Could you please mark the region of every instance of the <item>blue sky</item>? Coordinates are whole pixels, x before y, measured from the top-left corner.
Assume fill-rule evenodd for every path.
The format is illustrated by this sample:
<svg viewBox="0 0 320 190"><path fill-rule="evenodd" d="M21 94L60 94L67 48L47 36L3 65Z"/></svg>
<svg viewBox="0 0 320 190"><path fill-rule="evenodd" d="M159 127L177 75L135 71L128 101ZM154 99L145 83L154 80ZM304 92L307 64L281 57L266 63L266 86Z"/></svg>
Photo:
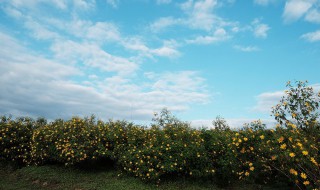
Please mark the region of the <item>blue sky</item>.
<svg viewBox="0 0 320 190"><path fill-rule="evenodd" d="M154 112L166 107L183 120L192 121L194 125L208 125L218 115L224 116L231 125L237 126L255 119L261 119L266 123L272 123L270 108L277 103L282 95L288 80L307 80L317 91L320 87L320 0L314 0L184 0L178 1L166 0L29 0L0 0L0 87L0 114L11 114L15 116L44 116L51 119L96 114L99 118L125 119L149 124Z"/></svg>

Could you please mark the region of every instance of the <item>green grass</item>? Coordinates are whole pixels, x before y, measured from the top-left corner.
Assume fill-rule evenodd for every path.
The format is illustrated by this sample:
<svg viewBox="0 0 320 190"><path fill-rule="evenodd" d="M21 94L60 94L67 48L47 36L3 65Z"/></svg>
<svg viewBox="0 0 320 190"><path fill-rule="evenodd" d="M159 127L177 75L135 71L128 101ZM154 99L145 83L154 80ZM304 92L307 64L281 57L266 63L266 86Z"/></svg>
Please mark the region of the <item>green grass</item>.
<svg viewBox="0 0 320 190"><path fill-rule="evenodd" d="M175 190L204 190L208 189L217 190L222 190L210 182L205 183L194 180L176 179L163 182L158 186L156 184L146 183L136 178L130 176L124 175L119 176L119 172L109 167L88 169L76 167L67 167L55 165L37 166L32 166L20 168L17 168L6 162L0 162L0 190L29 190L33 189L42 190L46 190L50 189L57 190L63 189L70 190L124 190L128 189L145 190L152 189ZM262 187L255 185L245 185L234 185L234 187L230 187L227 189L244 189L248 190L253 189L261 189ZM275 187L271 188L262 188L265 189L274 189Z"/></svg>

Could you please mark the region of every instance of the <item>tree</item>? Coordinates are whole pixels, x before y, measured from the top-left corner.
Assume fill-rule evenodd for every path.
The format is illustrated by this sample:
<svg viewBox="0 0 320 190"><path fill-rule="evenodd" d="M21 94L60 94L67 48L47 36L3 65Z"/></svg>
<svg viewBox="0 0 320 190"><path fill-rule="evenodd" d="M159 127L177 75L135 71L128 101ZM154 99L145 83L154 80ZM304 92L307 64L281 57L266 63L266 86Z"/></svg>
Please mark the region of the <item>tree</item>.
<svg viewBox="0 0 320 190"><path fill-rule="evenodd" d="M272 108L272 114L280 125L284 125L287 127L297 127L301 129L306 130L316 127L319 127L317 119L319 119L319 110L318 110L320 102L320 93L316 94L313 90L314 89L306 84L309 82L296 81L294 87L289 80L286 86L290 89L285 91L286 95L282 97L279 104L278 104Z"/></svg>
<svg viewBox="0 0 320 190"><path fill-rule="evenodd" d="M185 124L187 123L181 121L172 114L167 108L163 108L160 112L161 113L154 113L154 117L152 119L153 122L157 125L162 128L166 127L170 125Z"/></svg>
<svg viewBox="0 0 320 190"><path fill-rule="evenodd" d="M230 128L225 119L219 115L218 115L215 120L212 121L212 123L215 129L218 130L229 130Z"/></svg>

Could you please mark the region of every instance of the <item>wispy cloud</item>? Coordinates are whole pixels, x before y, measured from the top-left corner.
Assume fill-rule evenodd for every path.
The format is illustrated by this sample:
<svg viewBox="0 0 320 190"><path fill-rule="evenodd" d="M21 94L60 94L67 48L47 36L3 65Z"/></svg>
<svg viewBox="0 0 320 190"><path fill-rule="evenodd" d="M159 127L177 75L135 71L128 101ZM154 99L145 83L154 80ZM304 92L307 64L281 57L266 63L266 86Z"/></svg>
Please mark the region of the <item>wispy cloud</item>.
<svg viewBox="0 0 320 190"><path fill-rule="evenodd" d="M143 80L136 75L123 75L120 73L129 69L135 71L136 64L129 62L125 59L108 54L104 52L96 45L70 41L58 42L52 47L56 57L55 59L50 59L43 55L33 52L27 47L22 46L20 41L4 33L0 33L0 41L8 45L0 49L0 84L3 89L7 89L0 96L0 113L5 114L43 116L50 118L62 117L66 118L75 115L88 115L94 113L99 117L107 118L126 119L150 119L154 111L158 111L164 107L168 107L170 110L177 111L187 110L190 104L197 103L205 103L209 101L209 96L206 90L205 81L196 71L184 71L157 73L146 73ZM86 67L82 67L69 63L68 59L72 59L83 61ZM97 67L102 73L105 69L107 73L98 76L91 73L92 69ZM73 77L83 78L80 80L72 80ZM118 73L109 73L114 70ZM144 82L131 82L141 80Z"/></svg>
<svg viewBox="0 0 320 190"><path fill-rule="evenodd" d="M240 51L245 52L253 52L260 51L260 49L258 47L254 46L248 46L234 45L233 48Z"/></svg>
<svg viewBox="0 0 320 190"><path fill-rule="evenodd" d="M261 19L254 19L254 21L252 23L254 36L258 38L266 38L268 35L268 31L271 29L267 24L261 23Z"/></svg>
<svg viewBox="0 0 320 190"><path fill-rule="evenodd" d="M157 0L157 4L167 4L171 3L172 0Z"/></svg>
<svg viewBox="0 0 320 190"><path fill-rule="evenodd" d="M58 59L67 62L72 62L80 64L84 64L88 66L101 69L103 71L112 72L116 72L121 75L125 75L133 73L138 68L137 64L125 58L117 56L112 55L99 47L98 45L89 43L80 43L68 40L70 41L59 41L53 44L52 48L50 49L54 52L54 56Z"/></svg>
<svg viewBox="0 0 320 190"><path fill-rule="evenodd" d="M150 28L152 32L160 32L168 28L168 27L184 23L185 22L181 19L179 19L171 17L162 17L155 21L150 25Z"/></svg>
<svg viewBox="0 0 320 190"><path fill-rule="evenodd" d="M119 4L120 1L118 0L106 0L106 2L114 8L117 8Z"/></svg>
<svg viewBox="0 0 320 190"><path fill-rule="evenodd" d="M268 4L273 3L277 0L254 0L254 3L258 5L265 6L270 5Z"/></svg>
<svg viewBox="0 0 320 190"><path fill-rule="evenodd" d="M320 11L316 9L313 9L309 11L305 17L305 20L309 22L316 23L320 23Z"/></svg>
<svg viewBox="0 0 320 190"><path fill-rule="evenodd" d="M211 44L227 40L231 38L231 36L227 34L227 33L223 28L219 28L211 35L201 36L197 36L196 38L185 41L190 44Z"/></svg>
<svg viewBox="0 0 320 190"><path fill-rule="evenodd" d="M315 0L287 0L285 6L283 14L284 21L287 22L291 22L296 20L300 18L306 14L316 2Z"/></svg>
<svg viewBox="0 0 320 190"><path fill-rule="evenodd" d="M301 38L302 38L310 42L315 42L320 41L320 30L318 30L314 32L310 32L302 35Z"/></svg>
<svg viewBox="0 0 320 190"><path fill-rule="evenodd" d="M278 91L274 92L267 92L259 94L256 98L257 99L257 103L252 110L265 113L271 113L271 109L273 105L274 107L280 101L281 97L285 95L284 91Z"/></svg>
<svg viewBox="0 0 320 190"><path fill-rule="evenodd" d="M219 4L217 0L203 0L195 1L189 0L180 4L180 10L184 13L183 17L175 17L171 16L163 17L158 19L150 25L151 30L156 32L163 31L168 27L175 26L175 25L182 26L186 27L193 30L200 30L210 32L219 28L227 26L232 26L236 24L226 20L222 18L215 14L214 9L218 8Z"/></svg>
<svg viewBox="0 0 320 190"><path fill-rule="evenodd" d="M83 19L77 10L88 10L95 6L95 1L81 1L73 2L57 1L48 3L61 11L69 10L72 5L72 14L64 18L41 16L36 10L41 6L47 6L46 2L34 1L27 5L17 0L9 3L2 7L5 13L21 24L26 41L22 41L6 33L0 32L0 42L7 45L0 49L0 85L7 91L0 94L0 113L5 114L40 116L45 116L49 118L64 117L69 117L73 115L89 115L94 113L103 118L134 119L150 119L154 111L158 111L164 107L168 107L171 111L180 111L188 109L189 105L208 103L210 96L206 89L205 81L196 71L152 72L145 76L140 69L140 64L146 64L145 60L137 64L136 58L140 56L155 59L159 57L167 57L172 58L180 56L180 52L176 49L180 46L174 39L157 40L157 45L148 44L143 36L136 35L132 36L123 34L120 29L115 23L106 21L94 21ZM36 43L45 43L46 47L43 51L35 52L29 48L29 41ZM107 45L123 50L120 56L113 51L103 46ZM113 2L118 4L119 0Z"/></svg>
<svg viewBox="0 0 320 190"><path fill-rule="evenodd" d="M181 9L189 16L187 22L188 26L198 29L208 30L212 30L214 22L217 18L217 16L213 14L213 10L217 5L218 4L217 0L205 0L193 2L194 1L189 0L181 5Z"/></svg>

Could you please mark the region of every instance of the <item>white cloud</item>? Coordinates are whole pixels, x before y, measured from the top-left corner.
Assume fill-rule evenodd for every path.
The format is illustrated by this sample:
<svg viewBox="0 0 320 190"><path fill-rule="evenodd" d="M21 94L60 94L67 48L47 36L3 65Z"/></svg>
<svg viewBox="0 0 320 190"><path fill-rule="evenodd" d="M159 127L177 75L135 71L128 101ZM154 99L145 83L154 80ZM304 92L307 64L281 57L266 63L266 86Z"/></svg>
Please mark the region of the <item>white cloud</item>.
<svg viewBox="0 0 320 190"><path fill-rule="evenodd" d="M252 109L255 111L257 111L265 113L271 113L271 109L273 105L274 107L280 101L281 97L285 95L284 91L278 91L274 92L266 92L261 94L256 97L257 101L257 105Z"/></svg>
<svg viewBox="0 0 320 190"><path fill-rule="evenodd" d="M188 40L187 39L187 43L194 44L209 44L216 43L218 42L227 40L231 38L223 28L219 28L211 35L203 36L199 36L194 39Z"/></svg>
<svg viewBox="0 0 320 190"><path fill-rule="evenodd" d="M182 11L183 9L186 14L190 16L189 17L187 21L188 26L198 29L208 30L207 31L212 29L214 23L217 18L213 13L213 9L217 6L217 0L202 0L194 2L190 0L181 5Z"/></svg>
<svg viewBox="0 0 320 190"><path fill-rule="evenodd" d="M0 114L13 114L16 116L27 115L36 117L39 116L44 116L50 119L60 117L66 118L76 115L81 116L95 114L99 117L105 119L111 118L140 120L151 119L153 111L158 111L167 106L171 111L180 111L188 109L189 105L197 103L205 103L209 101L209 96L206 90L205 81L196 71L185 71L158 73L149 73L144 76L150 75L142 82L135 82L137 75L133 76L114 74L110 73L105 77L95 75L89 72L87 67L76 67L61 58L73 56L85 61L88 66L93 67L97 66L91 64L100 64L99 60L90 62L91 59L100 59L105 60L97 67L106 67L107 71L120 70L119 65L124 68L131 64L124 59L109 55L101 50L96 45L78 43L70 41L61 42L57 42L53 48L57 54L58 59L50 59L32 52L28 48L21 45L22 43L6 34L0 32L0 41L7 45L0 49L0 84L2 89L6 89L0 95ZM75 76L80 76L89 79L79 80L71 80ZM109 69L108 65L112 65Z"/></svg>
<svg viewBox="0 0 320 190"><path fill-rule="evenodd" d="M255 5L256 4L265 6L269 4L269 0L254 0Z"/></svg>
<svg viewBox="0 0 320 190"><path fill-rule="evenodd" d="M67 9L68 5L67 6L67 1L61 0L53 0L49 1L37 0L11 0L13 1L9 1L9 5L10 3L13 7L20 8L25 8L35 10L37 9L38 5L47 3L54 6L55 7L59 9Z"/></svg>
<svg viewBox="0 0 320 190"><path fill-rule="evenodd" d="M100 41L117 41L121 40L120 32L119 32L117 27L114 24L106 22L98 22L93 25L89 27L88 26L86 37L90 39L94 39Z"/></svg>
<svg viewBox="0 0 320 190"><path fill-rule="evenodd" d="M257 26L256 27L254 31L254 35L259 38L265 38L267 37L267 33L270 29L271 28L267 25L265 24L260 24Z"/></svg>
<svg viewBox="0 0 320 190"><path fill-rule="evenodd" d="M12 7L6 6L8 7L4 7L3 9L6 14L16 19L20 19L23 15L22 14L20 11Z"/></svg>
<svg viewBox="0 0 320 190"><path fill-rule="evenodd" d="M164 30L164 29L169 27L172 26L183 23L183 20L179 19L176 19L172 17L164 17L160 18L151 24L150 27L151 31L156 32L158 32Z"/></svg>
<svg viewBox="0 0 320 190"><path fill-rule="evenodd" d="M73 0L73 3L75 7L81 9L86 10L91 9L95 7L95 0Z"/></svg>
<svg viewBox="0 0 320 190"><path fill-rule="evenodd" d="M171 0L157 0L157 4L167 4L171 3Z"/></svg>
<svg viewBox="0 0 320 190"><path fill-rule="evenodd" d="M254 19L253 23L252 21L253 28L253 32L255 37L260 38L266 38L268 34L268 32L271 28L266 24L261 23L260 19Z"/></svg>
<svg viewBox="0 0 320 190"><path fill-rule="evenodd" d="M135 37L132 37L125 39L121 42L124 47L128 49L140 52L140 54L141 56L148 57L152 58L154 56L167 57L171 58L178 57L180 54L180 52L176 49L178 45L177 44L174 40L164 41L162 47L156 48L151 48L146 45L143 41L142 39Z"/></svg>
<svg viewBox="0 0 320 190"><path fill-rule="evenodd" d="M271 113L271 109L273 105L274 106L278 104L281 99L281 97L285 96L285 95L284 91L277 91L273 92L267 92L259 94L256 98L257 99L257 103L253 108L254 112L255 111L266 113ZM314 84L309 86L312 87L315 93L320 91L320 84Z"/></svg>
<svg viewBox="0 0 320 190"><path fill-rule="evenodd" d="M302 35L301 38L302 38L310 42L315 42L320 41L320 30L316 30L318 31L307 33Z"/></svg>
<svg viewBox="0 0 320 190"><path fill-rule="evenodd" d="M180 9L184 12L185 16L180 18L170 16L164 17L158 19L150 25L150 29L155 32L163 31L166 28L176 25L187 27L191 29L197 30L201 30L205 31L210 32L219 28L227 26L234 26L236 23L228 21L218 16L214 13L214 9L218 7L219 5L217 0L201 0L197 1L189 0L179 5ZM233 2L228 2L231 3Z"/></svg>
<svg viewBox="0 0 320 190"><path fill-rule="evenodd" d="M0 49L0 86L7 91L0 94L0 114L6 114L40 116L45 116L51 118L62 117L66 118L75 115L89 115L93 113L103 118L138 119L150 119L152 113L166 107L173 111L187 110L190 105L208 103L210 94L206 91L205 80L195 71L182 71L158 73L150 73L151 78L140 74L139 65L134 59L139 56L153 57L176 57L181 54L177 49L180 45L174 40L160 40L160 45L147 44L145 38L141 36L123 36L115 23L105 22L94 22L82 19L74 11L70 18L63 20L58 17L50 18L40 14L36 11L47 2L40 1L32 1L27 5L18 0L13 0L6 13L16 19L27 30L23 31L24 39L37 43L39 42L29 38L30 33L34 39L45 40L47 51L43 55L41 51L36 53L21 44L29 44L30 41L20 41L6 34L0 33L0 41L7 45ZM64 11L70 9L70 5L83 10L95 7L94 1L81 1L75 2L55 1L55 7ZM132 56L115 55L103 48L107 43L127 50Z"/></svg>
<svg viewBox="0 0 320 190"><path fill-rule="evenodd" d="M119 0L106 0L106 2L114 8L117 8L119 4Z"/></svg>
<svg viewBox="0 0 320 190"><path fill-rule="evenodd" d="M180 55L179 51L176 50L176 49L169 47L163 46L163 47L151 50L152 53L158 56L167 57L176 57Z"/></svg>
<svg viewBox="0 0 320 190"><path fill-rule="evenodd" d="M80 43L68 40L70 41L58 41L54 43L51 49L54 53L56 58L63 61L74 62L76 61L79 64L84 64L88 66L98 68L103 71L112 72L116 72L122 75L132 74L139 66L135 63L130 61L124 58L112 55L102 49L96 44L84 43Z"/></svg>
<svg viewBox="0 0 320 190"><path fill-rule="evenodd" d="M270 5L268 4L273 3L277 0L254 0L254 3L258 5L265 6Z"/></svg>
<svg viewBox="0 0 320 190"><path fill-rule="evenodd" d="M258 47L254 46L246 46L237 45L233 46L234 49L245 52L253 52L260 51L260 49Z"/></svg>
<svg viewBox="0 0 320 190"><path fill-rule="evenodd" d="M317 1L315 0L287 0L285 6L283 16L285 22L289 22L294 21L298 19L308 12L307 11L312 7L312 5Z"/></svg>
<svg viewBox="0 0 320 190"><path fill-rule="evenodd" d="M320 23L320 14L319 10L315 9L310 10L306 15L305 18L306 21L314 23Z"/></svg>
<svg viewBox="0 0 320 190"><path fill-rule="evenodd" d="M33 37L40 40L52 40L57 39L61 36L58 33L50 31L46 26L42 25L35 21L31 19L28 19L24 24L26 28L30 30Z"/></svg>

